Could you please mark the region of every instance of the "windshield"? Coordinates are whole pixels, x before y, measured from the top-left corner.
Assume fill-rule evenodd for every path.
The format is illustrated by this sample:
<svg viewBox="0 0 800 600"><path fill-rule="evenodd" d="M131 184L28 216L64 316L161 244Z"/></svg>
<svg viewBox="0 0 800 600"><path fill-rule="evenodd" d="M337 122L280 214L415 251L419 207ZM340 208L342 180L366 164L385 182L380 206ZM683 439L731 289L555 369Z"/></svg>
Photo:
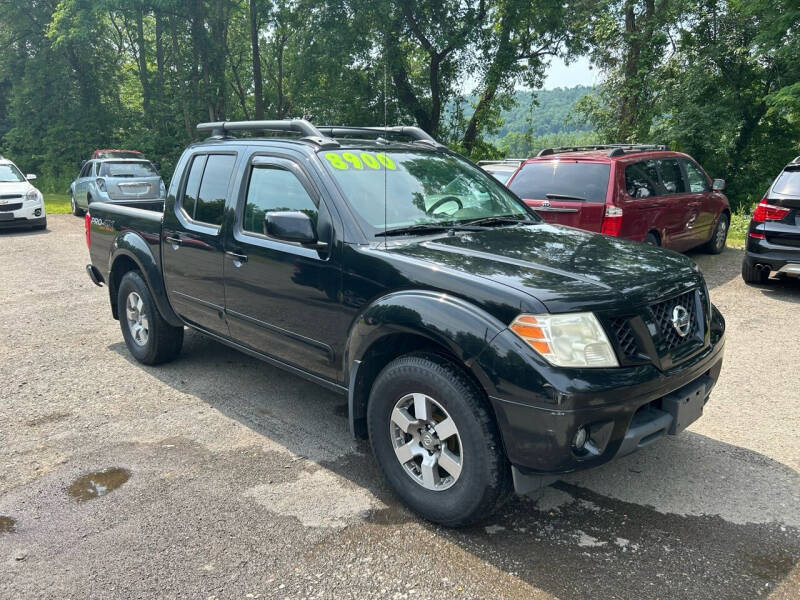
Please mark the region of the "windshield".
<svg viewBox="0 0 800 600"><path fill-rule="evenodd" d="M360 218L375 234L383 230L419 225L459 224L478 219L501 217L536 220L516 198L494 179L465 161L444 153L401 151L378 152L354 150L320 152L322 160Z"/></svg>
<svg viewBox="0 0 800 600"><path fill-rule="evenodd" d="M590 202L605 203L611 165L602 163L575 162L563 160L541 162L533 162L524 165L508 187L523 199L584 200Z"/></svg>
<svg viewBox="0 0 800 600"><path fill-rule="evenodd" d="M106 162L101 164L99 176L104 177L153 177L159 175L151 163L145 161L141 162L119 161L121 162Z"/></svg>
<svg viewBox="0 0 800 600"><path fill-rule="evenodd" d="M0 182L22 182L26 180L25 178L15 165L11 164L0 164Z"/></svg>

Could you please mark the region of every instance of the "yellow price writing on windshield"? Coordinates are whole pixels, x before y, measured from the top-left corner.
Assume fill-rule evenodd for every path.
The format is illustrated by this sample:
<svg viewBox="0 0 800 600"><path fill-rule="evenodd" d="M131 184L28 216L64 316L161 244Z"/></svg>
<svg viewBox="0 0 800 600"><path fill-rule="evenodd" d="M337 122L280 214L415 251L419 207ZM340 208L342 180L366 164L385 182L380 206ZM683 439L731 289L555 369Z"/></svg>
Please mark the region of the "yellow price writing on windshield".
<svg viewBox="0 0 800 600"><path fill-rule="evenodd" d="M376 154L365 152L357 153L346 151L348 152L337 153L331 152L325 153L325 157L329 162L332 167L338 170L350 170L348 169L363 170L379 170L383 167L389 170L396 170L396 165L394 161L383 153L376 153Z"/></svg>

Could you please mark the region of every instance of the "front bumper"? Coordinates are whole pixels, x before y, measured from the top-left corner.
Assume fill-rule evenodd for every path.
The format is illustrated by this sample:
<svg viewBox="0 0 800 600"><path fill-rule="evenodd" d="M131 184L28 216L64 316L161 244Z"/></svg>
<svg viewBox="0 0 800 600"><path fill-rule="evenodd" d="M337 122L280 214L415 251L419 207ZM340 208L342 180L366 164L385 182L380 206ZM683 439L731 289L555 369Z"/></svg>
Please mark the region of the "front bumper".
<svg viewBox="0 0 800 600"><path fill-rule="evenodd" d="M648 445L664 435L677 433L698 417L721 372L724 350L724 321L715 309L708 346L694 356L667 370L660 370L653 365L642 365L626 368L577 370L567 379L562 372L550 372L540 364L534 365L507 350L489 354L497 361L492 366L484 356L482 367L495 375L495 388L489 393L508 458L512 465L516 489L523 493L539 487L536 483L554 475L595 467ZM500 333L491 344L496 348L518 346L513 334ZM589 443L578 449L573 446L576 431L587 427ZM691 395L700 396L694 399L689 410L678 411L678 405Z"/></svg>
<svg viewBox="0 0 800 600"><path fill-rule="evenodd" d="M41 200L30 201L23 200L19 208L12 210L3 210L3 208L8 208L8 204L4 206L0 205L0 229L12 229L42 226L46 224L46 214L44 204Z"/></svg>

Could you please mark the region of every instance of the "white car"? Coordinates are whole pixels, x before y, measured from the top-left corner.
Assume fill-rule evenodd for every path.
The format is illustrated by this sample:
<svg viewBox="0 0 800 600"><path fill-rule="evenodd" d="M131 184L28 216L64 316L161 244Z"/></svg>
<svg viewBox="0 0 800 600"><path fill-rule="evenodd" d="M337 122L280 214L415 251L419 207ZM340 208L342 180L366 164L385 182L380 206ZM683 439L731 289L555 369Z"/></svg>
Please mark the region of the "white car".
<svg viewBox="0 0 800 600"><path fill-rule="evenodd" d="M45 229L47 224L45 208L42 193L29 182L37 177L31 174L24 176L14 163L0 156L0 229L29 227L36 229Z"/></svg>

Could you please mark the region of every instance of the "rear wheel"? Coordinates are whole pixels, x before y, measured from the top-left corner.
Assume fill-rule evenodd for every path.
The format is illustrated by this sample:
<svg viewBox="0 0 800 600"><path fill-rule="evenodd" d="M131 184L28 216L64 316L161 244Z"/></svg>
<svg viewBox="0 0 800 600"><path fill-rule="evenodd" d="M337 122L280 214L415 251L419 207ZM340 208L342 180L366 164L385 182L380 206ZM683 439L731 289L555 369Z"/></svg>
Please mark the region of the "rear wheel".
<svg viewBox="0 0 800 600"><path fill-rule="evenodd" d="M661 246L658 237L652 232L647 233L642 242L647 245L656 246Z"/></svg>
<svg viewBox="0 0 800 600"><path fill-rule="evenodd" d="M135 271L130 271L124 275L120 283L117 298L117 305L120 324L127 347L136 360L145 364L154 365L173 360L180 352L182 346L184 333L183 327L173 327L163 319L157 308L147 285L139 273Z"/></svg>
<svg viewBox="0 0 800 600"><path fill-rule="evenodd" d="M765 269L758 269L747 261L745 260L742 264L742 270L741 272L743 280L748 284L765 284L768 280L770 272Z"/></svg>
<svg viewBox="0 0 800 600"><path fill-rule="evenodd" d="M727 214L723 213L720 216L710 239L704 247L705 251L711 254L719 254L724 250L729 228L729 218Z"/></svg>
<svg viewBox="0 0 800 600"><path fill-rule="evenodd" d="M74 216L83 216L84 212L78 205L75 199L74 195L71 191L70 196L71 211Z"/></svg>
<svg viewBox="0 0 800 600"><path fill-rule="evenodd" d="M375 381L370 396L367 414L369 435L374 453L391 487L409 507L426 519L450 527L469 525L488 518L509 494L511 487L509 466L503 452L497 427L482 395L473 382L453 362L434 354L413 354L396 359L386 366Z"/></svg>

